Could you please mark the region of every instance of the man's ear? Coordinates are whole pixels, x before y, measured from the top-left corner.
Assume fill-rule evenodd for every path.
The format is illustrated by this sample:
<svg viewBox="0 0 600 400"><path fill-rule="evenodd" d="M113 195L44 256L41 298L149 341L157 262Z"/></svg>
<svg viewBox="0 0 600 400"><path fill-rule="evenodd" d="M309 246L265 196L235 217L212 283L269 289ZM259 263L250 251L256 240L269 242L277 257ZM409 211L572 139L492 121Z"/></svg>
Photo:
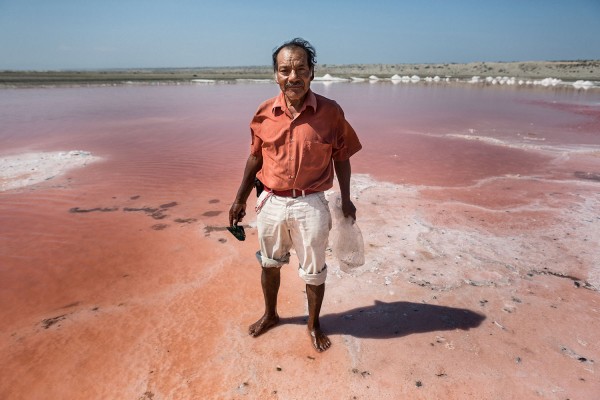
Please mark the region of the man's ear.
<svg viewBox="0 0 600 400"><path fill-rule="evenodd" d="M311 76L310 80L312 81L314 78L314 66L311 70Z"/></svg>
<svg viewBox="0 0 600 400"><path fill-rule="evenodd" d="M274 78L275 82L279 84L278 80L278 76L277 72L274 72Z"/></svg>

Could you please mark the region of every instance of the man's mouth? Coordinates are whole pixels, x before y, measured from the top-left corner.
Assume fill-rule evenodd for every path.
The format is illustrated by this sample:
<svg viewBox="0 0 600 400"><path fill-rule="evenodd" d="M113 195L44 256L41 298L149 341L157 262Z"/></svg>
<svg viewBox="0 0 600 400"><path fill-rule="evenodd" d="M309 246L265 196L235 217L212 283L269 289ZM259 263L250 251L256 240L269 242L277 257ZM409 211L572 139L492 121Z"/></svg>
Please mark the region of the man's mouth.
<svg viewBox="0 0 600 400"><path fill-rule="evenodd" d="M288 88L302 88L303 85L301 84L286 84L285 86L286 90Z"/></svg>

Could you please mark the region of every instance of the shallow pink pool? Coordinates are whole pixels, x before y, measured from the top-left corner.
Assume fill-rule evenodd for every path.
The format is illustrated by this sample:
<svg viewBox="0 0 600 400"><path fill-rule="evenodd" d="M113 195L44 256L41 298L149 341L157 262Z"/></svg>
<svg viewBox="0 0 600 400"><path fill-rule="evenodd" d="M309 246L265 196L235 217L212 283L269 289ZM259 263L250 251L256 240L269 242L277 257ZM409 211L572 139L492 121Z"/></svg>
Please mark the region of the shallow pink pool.
<svg viewBox="0 0 600 400"><path fill-rule="evenodd" d="M278 93L275 84L238 84L0 89L0 156L41 151L86 150L104 160L36 185L0 193L0 319L3 323L0 348L11 375L0 383L0 392L44 396L51 382L54 397L76 392L87 398L110 396L140 379L139 372L147 368L148 348L167 348L164 341L175 340L179 365L185 365L189 353L185 336L153 333L154 324L169 325L167 329L200 332L204 329L231 333L230 325L251 317L243 306L257 286L254 261L239 254L252 254L256 245L252 230L244 243L206 238L210 232L223 230L249 149L249 122L259 102ZM544 226L543 216L555 218L552 213L518 207L549 196L558 210L572 202L584 202L600 174L600 92L565 89L472 86L468 84L379 84L313 84L313 91L337 100L360 136L364 148L352 160L353 172L418 189L420 213L445 226L476 224L492 235L518 229L526 233L531 226ZM176 295L198 308L164 310ZM68 318L79 323L42 335L36 334ZM195 354L215 348L205 335L202 343L193 346ZM224 303L237 318L233 323L218 316ZM588 181L585 191L576 194L578 178ZM505 182L495 177L532 177ZM389 213L412 213L403 206ZM438 199L451 206L434 207ZM159 343L146 342L142 334ZM359 217L370 210L359 209ZM236 298L240 291L249 297Z"/></svg>

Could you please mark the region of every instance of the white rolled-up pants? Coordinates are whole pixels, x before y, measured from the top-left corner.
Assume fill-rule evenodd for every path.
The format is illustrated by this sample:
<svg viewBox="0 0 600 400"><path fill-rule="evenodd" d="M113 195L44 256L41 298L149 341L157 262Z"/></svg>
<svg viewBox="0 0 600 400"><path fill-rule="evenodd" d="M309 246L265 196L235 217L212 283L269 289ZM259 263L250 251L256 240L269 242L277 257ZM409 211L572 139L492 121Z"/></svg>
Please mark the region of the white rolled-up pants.
<svg viewBox="0 0 600 400"><path fill-rule="evenodd" d="M289 263L290 249L294 248L299 260L299 275L307 284L319 286L325 282L327 273L325 257L331 223L331 215L324 193L320 192L294 198L278 196L264 190L257 200L257 226L260 249L256 256L262 267L268 268L281 266Z"/></svg>

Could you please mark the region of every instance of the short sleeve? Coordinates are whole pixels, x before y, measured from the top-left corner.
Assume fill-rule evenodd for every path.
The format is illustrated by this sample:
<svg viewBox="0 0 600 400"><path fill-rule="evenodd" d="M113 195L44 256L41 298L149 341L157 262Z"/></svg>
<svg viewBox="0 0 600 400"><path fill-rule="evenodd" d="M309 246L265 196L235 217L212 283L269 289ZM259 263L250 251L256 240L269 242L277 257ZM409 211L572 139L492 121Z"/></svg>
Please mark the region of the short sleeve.
<svg viewBox="0 0 600 400"><path fill-rule="evenodd" d="M336 133L336 137L333 149L332 157L334 161L343 161L349 159L352 155L361 150L362 146L354 129L345 118L343 111L342 111L340 107L335 129Z"/></svg>
<svg viewBox="0 0 600 400"><path fill-rule="evenodd" d="M261 122L264 118L263 119L260 115L258 111L254 116L250 124L251 137L250 154L256 156L260 156L262 152L262 140L260 137Z"/></svg>

